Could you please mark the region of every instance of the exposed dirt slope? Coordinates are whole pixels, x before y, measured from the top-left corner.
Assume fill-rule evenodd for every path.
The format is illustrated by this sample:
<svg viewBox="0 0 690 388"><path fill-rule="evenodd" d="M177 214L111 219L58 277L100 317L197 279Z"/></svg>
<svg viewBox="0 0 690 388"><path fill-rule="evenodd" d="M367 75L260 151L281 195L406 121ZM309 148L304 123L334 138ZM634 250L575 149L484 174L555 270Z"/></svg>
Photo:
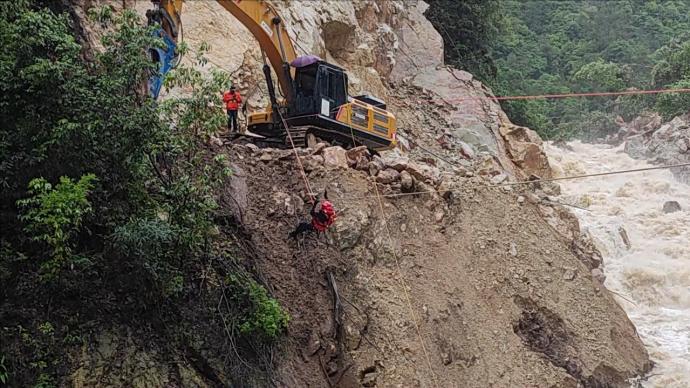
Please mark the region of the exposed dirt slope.
<svg viewBox="0 0 690 388"><path fill-rule="evenodd" d="M470 188L479 182L476 178L463 180L465 188L448 201L425 194L383 200L384 217L374 196L373 180L366 172L334 167L314 166L308 178L315 189L329 188L330 197L341 211L331 240L307 238L302 251L285 237L306 210L300 211L303 201L294 193L304 193L304 187L289 151L253 151L241 145L227 150L241 171L234 187L247 186L247 190L234 191L238 203L247 203L242 215L258 254L258 267L292 316L287 353L280 363L283 383L287 386L324 386L328 374L333 385L346 386L527 386L626 386L625 380L650 368L646 352L624 312L598 282L592 280L589 269L570 251L570 245L546 223L533 204L517 201L516 194L496 189ZM343 309L342 333L335 329L333 294L326 278L328 272L334 273ZM422 340L414 327L416 315ZM411 311L402 284L407 286ZM380 184L382 192L390 189Z"/></svg>

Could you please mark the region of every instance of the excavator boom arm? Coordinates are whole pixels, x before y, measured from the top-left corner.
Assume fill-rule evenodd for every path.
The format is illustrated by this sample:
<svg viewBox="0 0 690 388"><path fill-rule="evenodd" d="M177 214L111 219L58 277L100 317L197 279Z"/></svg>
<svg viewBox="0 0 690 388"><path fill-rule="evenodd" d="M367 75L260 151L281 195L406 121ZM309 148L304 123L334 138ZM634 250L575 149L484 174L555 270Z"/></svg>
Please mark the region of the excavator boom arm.
<svg viewBox="0 0 690 388"><path fill-rule="evenodd" d="M216 0L221 6L229 12L247 28L257 40L277 76L279 85L283 95L290 101L292 97L292 81L289 70L288 64L297 57L294 46L283 21L274 8L266 0ZM180 23L183 0L159 0L159 9L170 17L161 18L162 29L176 41L181 29Z"/></svg>

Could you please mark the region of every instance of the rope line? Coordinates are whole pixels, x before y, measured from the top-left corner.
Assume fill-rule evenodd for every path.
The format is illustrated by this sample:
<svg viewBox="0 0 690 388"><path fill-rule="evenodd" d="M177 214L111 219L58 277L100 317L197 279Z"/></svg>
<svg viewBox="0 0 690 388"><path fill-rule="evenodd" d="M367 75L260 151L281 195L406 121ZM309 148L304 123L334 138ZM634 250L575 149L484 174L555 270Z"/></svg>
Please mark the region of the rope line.
<svg viewBox="0 0 690 388"><path fill-rule="evenodd" d="M462 97L451 99L436 99L430 100L439 102L454 103L467 101L490 100L496 101L517 100L548 99L553 99L577 97L619 96L624 95L645 95L669 93L690 93L690 88L676 88L674 89L635 90L620 91L616 92L599 92L577 93L552 94L532 95L508 96L484 96Z"/></svg>
<svg viewBox="0 0 690 388"><path fill-rule="evenodd" d="M405 299L413 321L427 364L432 375L434 386L438 387L437 377L432 367L426 345L422 336L417 316L413 309L410 297L407 291L407 284L404 278L395 249L393 247L393 256L395 260L399 278L404 291ZM303 179L312 200L315 199L305 171L290 132L288 129L289 127L281 112L277 111L285 129L299 167ZM387 233L390 245L393 246L392 236L388 224L383 206L383 202L380 196L378 196L380 210L382 219ZM380 194L374 181L375 192L378 195ZM354 134L353 139L354 142Z"/></svg>
<svg viewBox="0 0 690 388"><path fill-rule="evenodd" d="M604 176L656 170L675 168L690 166L690 162L678 164L659 166L626 170L622 170L598 173L587 174L572 176L553 178L540 179L527 181L510 182L495 184L480 184L463 186L462 190L432 190L403 193L381 194L380 197L392 198L435 193L441 194L450 193L458 193L466 189L483 188L494 188L508 186L514 186L557 181L577 179L592 177ZM350 197L344 197L337 199L340 201L361 201L361 200L378 198L378 195L368 195L370 196Z"/></svg>
<svg viewBox="0 0 690 388"><path fill-rule="evenodd" d="M286 132L292 148L294 152L295 158L299 167L300 172L304 182L310 198L313 202L315 200L315 196L313 192L308 179L295 145L293 139L289 130L289 127L281 112L277 108L276 110L282 122Z"/></svg>
<svg viewBox="0 0 690 388"><path fill-rule="evenodd" d="M413 308L409 294L407 290L407 283L405 280L394 246L390 230L383 205L383 201L379 192L376 182L373 183L377 197L382 220L384 224L392 251L396 266L400 283L403 289L406 302L414 324L416 332L426 360L429 369L431 373L434 384L434 386L438 387L437 377L432 367L425 342L422 336L417 316Z"/></svg>
<svg viewBox="0 0 690 388"><path fill-rule="evenodd" d="M353 128L351 124L351 120L352 119L348 120L348 127L349 127L352 140L353 144L353 148L358 146L355 138ZM344 90L347 91L348 89L348 85L346 80L344 76L343 78ZM348 94L347 92L346 95Z"/></svg>

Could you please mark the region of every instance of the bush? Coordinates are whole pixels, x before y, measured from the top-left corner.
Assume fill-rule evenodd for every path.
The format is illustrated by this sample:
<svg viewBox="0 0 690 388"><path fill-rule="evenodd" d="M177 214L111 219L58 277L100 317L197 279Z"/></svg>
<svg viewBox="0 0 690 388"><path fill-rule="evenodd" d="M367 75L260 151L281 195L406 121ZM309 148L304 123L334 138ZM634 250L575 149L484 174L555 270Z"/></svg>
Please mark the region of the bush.
<svg viewBox="0 0 690 388"><path fill-rule="evenodd" d="M91 204L87 197L93 187L93 182L97 180L94 174L83 175L77 183L66 177L61 177L58 184L54 187L43 178L33 179L29 184L28 192L32 197L17 201L18 206L24 210L19 218L25 223L25 231L30 235L32 240L46 243L51 248L51 258L40 265L45 279L51 279L57 276L67 264L73 265L78 261L72 253L74 243L73 238L78 231L82 224L84 217L92 211Z"/></svg>
<svg viewBox="0 0 690 388"><path fill-rule="evenodd" d="M289 315L279 304L277 300L269 296L267 290L253 279L243 277L237 274L229 275L226 279L226 284L231 295L229 297L234 303L239 321L238 327L241 333L246 336L268 342L274 341L286 330L289 320Z"/></svg>

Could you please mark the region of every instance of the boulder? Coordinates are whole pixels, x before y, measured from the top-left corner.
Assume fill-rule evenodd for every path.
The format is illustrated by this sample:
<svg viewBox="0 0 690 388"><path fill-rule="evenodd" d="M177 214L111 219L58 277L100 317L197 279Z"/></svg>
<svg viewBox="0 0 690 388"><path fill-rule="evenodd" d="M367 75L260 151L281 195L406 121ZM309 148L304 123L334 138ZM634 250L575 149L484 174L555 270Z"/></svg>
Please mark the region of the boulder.
<svg viewBox="0 0 690 388"><path fill-rule="evenodd" d="M409 142L407 139L400 137L397 138L398 146L399 148L404 151L408 151L411 149L410 146Z"/></svg>
<svg viewBox="0 0 690 388"><path fill-rule="evenodd" d="M571 268L567 269L566 269L563 275L563 279L567 281L571 281L575 279L576 277L576 273L574 269L569 269Z"/></svg>
<svg viewBox="0 0 690 388"><path fill-rule="evenodd" d="M376 156L369 162L367 167L370 175L375 177L378 173L378 172L384 169L385 165L381 158L377 156Z"/></svg>
<svg viewBox="0 0 690 388"><path fill-rule="evenodd" d="M328 147L323 149L323 153L324 163L326 166L348 168L347 154L345 149L339 146L332 147Z"/></svg>
<svg viewBox="0 0 690 388"><path fill-rule="evenodd" d="M518 256L517 245L513 242L510 243L509 252L512 257L516 257Z"/></svg>
<svg viewBox="0 0 690 388"><path fill-rule="evenodd" d="M677 201L668 201L664 203L663 208L663 212L667 214L672 213L679 211L683 210L682 209L680 205Z"/></svg>
<svg viewBox="0 0 690 388"><path fill-rule="evenodd" d="M313 155L311 156L301 157L303 167L306 172L310 172L319 168L324 164L324 160L323 156L319 155Z"/></svg>
<svg viewBox="0 0 690 388"><path fill-rule="evenodd" d="M467 159L472 159L475 157L475 153L471 146L468 144L464 142L460 141L458 141L458 145L460 149L460 154Z"/></svg>
<svg viewBox="0 0 690 388"><path fill-rule="evenodd" d="M504 124L498 129L505 142L506 152L513 163L526 175L535 174L545 178L550 178L552 174L551 168L547 157L542 145L542 140L535 132L528 128L510 124Z"/></svg>
<svg viewBox="0 0 690 388"><path fill-rule="evenodd" d="M209 144L217 146L222 146L223 144L223 140L218 137L211 135L209 139Z"/></svg>
<svg viewBox="0 0 690 388"><path fill-rule="evenodd" d="M559 184L555 182L549 181L545 181L547 182L540 182L541 189L545 192L544 193L550 196L559 196L561 193L561 188Z"/></svg>
<svg viewBox="0 0 690 388"><path fill-rule="evenodd" d="M598 268L602 265L603 261L602 255L596 246L589 232L582 232L571 242L571 250L581 262L582 262L590 269Z"/></svg>
<svg viewBox="0 0 690 388"><path fill-rule="evenodd" d="M440 178L440 172L438 168L431 166L419 163L413 162L409 162L406 169L417 181L427 182L425 181L430 180L435 183Z"/></svg>
<svg viewBox="0 0 690 388"><path fill-rule="evenodd" d="M304 206L304 202L300 196L293 194L283 199L283 204L285 209L285 213L289 215L293 215L302 213Z"/></svg>
<svg viewBox="0 0 690 388"><path fill-rule="evenodd" d="M400 174L401 186L401 190L404 192L412 192L414 189L414 179L410 173L406 171L402 171Z"/></svg>
<svg viewBox="0 0 690 388"><path fill-rule="evenodd" d="M346 151L346 154L349 166L361 170L363 170L367 168L369 161L370 153L366 146L360 146Z"/></svg>
<svg viewBox="0 0 690 388"><path fill-rule="evenodd" d="M352 160L356 160L363 156L370 156L370 152L366 146L362 145L348 150L346 152L348 159Z"/></svg>
<svg viewBox="0 0 690 388"><path fill-rule="evenodd" d="M376 181L383 184L390 184L399 180L401 175L397 170L391 168L387 168L384 170L379 172L376 178Z"/></svg>
<svg viewBox="0 0 690 388"><path fill-rule="evenodd" d="M444 180L437 186L438 194L444 198L444 199L449 200L453 197L453 186L451 182L447 180Z"/></svg>
<svg viewBox="0 0 690 388"><path fill-rule="evenodd" d="M323 142L320 142L315 145L312 151L312 154L317 154L321 153L324 149L328 147L328 144Z"/></svg>
<svg viewBox="0 0 690 388"><path fill-rule="evenodd" d="M486 154L480 154L480 156L476 159L480 159L477 161L475 161L476 165L477 173L483 176L493 176L501 174L504 170L496 158L490 155Z"/></svg>
<svg viewBox="0 0 690 388"><path fill-rule="evenodd" d="M363 234L370 221L369 214L363 210L357 210L352 212L346 212L341 216L339 216L333 228L338 245L341 250L350 249L356 246Z"/></svg>
<svg viewBox="0 0 690 388"><path fill-rule="evenodd" d="M653 127L637 135L628 137L625 144L625 152L634 158L650 160L652 163L661 164L678 164L690 162L690 123L687 116L679 116L668 122L662 125L657 129ZM671 171L675 178L682 182L690 184L690 167L681 167L679 168L672 168Z"/></svg>
<svg viewBox="0 0 690 388"><path fill-rule="evenodd" d="M603 284L606 278L606 277L604 273L601 269L597 268L595 268L591 270L592 278L596 281L602 284Z"/></svg>
<svg viewBox="0 0 690 388"><path fill-rule="evenodd" d="M441 210L438 211L434 213L434 218L437 223L439 223L443 220L445 216L445 212L444 212Z"/></svg>
<svg viewBox="0 0 690 388"><path fill-rule="evenodd" d="M378 372L371 372L364 374L361 379L361 385L364 387L374 387L377 385L376 382L378 376Z"/></svg>
<svg viewBox="0 0 690 388"><path fill-rule="evenodd" d="M252 143L248 143L247 145L246 143L246 148L250 150L253 153L255 153L259 151L259 147L256 145Z"/></svg>
<svg viewBox="0 0 690 388"><path fill-rule="evenodd" d="M495 176L490 179L491 184L496 185L503 184L501 183L505 182L508 178L507 174L503 173L501 173Z"/></svg>
<svg viewBox="0 0 690 388"><path fill-rule="evenodd" d="M405 170L410 162L408 157L402 156L395 153L391 153L383 157L383 163L387 166L396 170L399 172Z"/></svg>
<svg viewBox="0 0 690 388"><path fill-rule="evenodd" d="M630 249L631 247L631 243L628 235L626 230L623 226L619 226L618 228L618 232L621 238L627 249Z"/></svg>

